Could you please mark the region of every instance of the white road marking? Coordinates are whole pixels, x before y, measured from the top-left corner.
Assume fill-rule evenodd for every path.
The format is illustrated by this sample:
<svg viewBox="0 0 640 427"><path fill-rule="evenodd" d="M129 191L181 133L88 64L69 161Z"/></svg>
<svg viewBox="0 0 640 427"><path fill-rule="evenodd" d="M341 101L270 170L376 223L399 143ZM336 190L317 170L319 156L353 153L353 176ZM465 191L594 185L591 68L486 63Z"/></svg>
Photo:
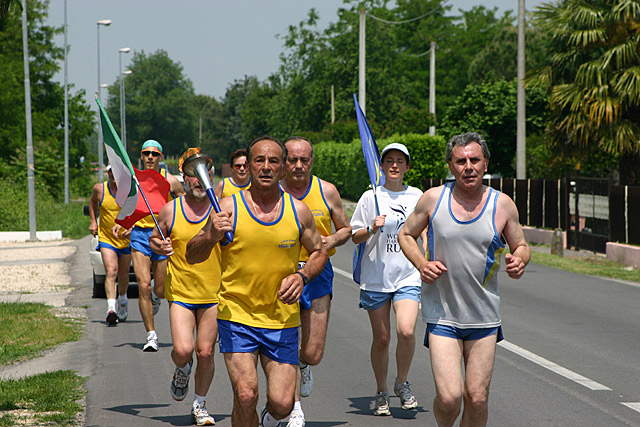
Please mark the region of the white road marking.
<svg viewBox="0 0 640 427"><path fill-rule="evenodd" d="M353 280L353 276L352 273L348 272L334 266L333 267L334 272L339 274L351 280Z"/></svg>
<svg viewBox="0 0 640 427"><path fill-rule="evenodd" d="M543 367L564 377L588 388L592 390L612 390L605 386L552 362L516 345L506 341L500 341L499 345L506 349L523 357Z"/></svg>
<svg viewBox="0 0 640 427"><path fill-rule="evenodd" d="M628 407L637 412L640 412L640 402L620 402L624 405Z"/></svg>

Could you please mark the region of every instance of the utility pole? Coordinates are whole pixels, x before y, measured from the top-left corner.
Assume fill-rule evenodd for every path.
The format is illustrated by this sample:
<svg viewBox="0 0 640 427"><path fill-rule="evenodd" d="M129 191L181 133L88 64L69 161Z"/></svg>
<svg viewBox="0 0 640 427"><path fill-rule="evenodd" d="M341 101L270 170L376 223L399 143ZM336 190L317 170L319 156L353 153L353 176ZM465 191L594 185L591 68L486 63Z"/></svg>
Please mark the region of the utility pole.
<svg viewBox="0 0 640 427"><path fill-rule="evenodd" d="M430 44L430 74L429 97L429 111L431 115L435 118L435 99L436 95L435 84L435 74L436 70L435 63L436 59L435 54L437 47L437 43L432 41ZM429 132L430 136L435 136L435 126L429 126Z"/></svg>
<svg viewBox="0 0 640 427"><path fill-rule="evenodd" d="M366 84L365 80L366 62L365 54L366 50L366 12L364 8L360 9L359 34L359 96L358 96L360 107L364 115L366 116Z"/></svg>
<svg viewBox="0 0 640 427"><path fill-rule="evenodd" d="M334 125L335 123L335 102L334 89L334 85L331 85L331 124Z"/></svg>
<svg viewBox="0 0 640 427"><path fill-rule="evenodd" d="M32 132L32 115L31 102L29 58L28 35L27 6L27 0L22 0L22 24L23 46L24 78L25 102L27 148L26 146L27 166L28 193L30 241L37 240L36 229L35 183L34 162L33 137Z"/></svg>
<svg viewBox="0 0 640 427"><path fill-rule="evenodd" d="M64 57L64 151L64 166L64 200L65 204L69 204L69 118L68 95L68 55L67 32L67 0L64 0L64 50L65 48Z"/></svg>
<svg viewBox="0 0 640 427"><path fill-rule="evenodd" d="M524 86L525 68L525 0L519 0L518 26L517 65L517 124L516 179L526 179L526 98Z"/></svg>

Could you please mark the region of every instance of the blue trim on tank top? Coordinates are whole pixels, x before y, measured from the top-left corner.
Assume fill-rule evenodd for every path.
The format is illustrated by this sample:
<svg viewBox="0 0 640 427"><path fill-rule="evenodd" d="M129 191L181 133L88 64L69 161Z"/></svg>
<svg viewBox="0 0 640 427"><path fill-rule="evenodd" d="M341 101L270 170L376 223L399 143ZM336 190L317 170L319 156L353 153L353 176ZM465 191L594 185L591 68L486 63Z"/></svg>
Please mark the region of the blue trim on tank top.
<svg viewBox="0 0 640 427"><path fill-rule="evenodd" d="M451 199L453 191L453 184L451 190L449 194L449 213L451 217L456 223L464 225L469 224L475 222L482 217L490 200L490 197L492 197L493 188L489 187L489 194L481 212L474 218L468 221L461 221L456 218L451 209Z"/></svg>
<svg viewBox="0 0 640 427"><path fill-rule="evenodd" d="M242 199L244 205L251 218L252 218L258 223L262 225L269 226L276 225L282 218L284 213L285 205L284 197L284 193L281 189L280 197L283 201L281 208L280 215L272 222L268 223L262 221L255 217L249 208L242 192L239 193ZM234 229L235 231L235 226Z"/></svg>

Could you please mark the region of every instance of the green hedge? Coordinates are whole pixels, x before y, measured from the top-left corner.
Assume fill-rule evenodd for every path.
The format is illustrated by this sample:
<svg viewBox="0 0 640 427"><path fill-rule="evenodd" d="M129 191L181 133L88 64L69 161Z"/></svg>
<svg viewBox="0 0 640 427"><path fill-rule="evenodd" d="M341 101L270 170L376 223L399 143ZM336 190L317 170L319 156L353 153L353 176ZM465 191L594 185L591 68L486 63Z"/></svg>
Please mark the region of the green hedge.
<svg viewBox="0 0 640 427"><path fill-rule="evenodd" d="M323 142L314 145L314 160L313 173L318 176L334 184L344 198L355 201L359 199L362 193L369 187L370 183L362 150L361 141L357 139L348 144L333 142ZM446 142L443 137L414 134L405 134L403 135L396 135L376 141L380 150L390 143L401 143L408 147L411 157L410 169L405 176L405 183L412 186L422 189L426 178L438 177L443 178L447 176L447 169L444 157Z"/></svg>
<svg viewBox="0 0 640 427"><path fill-rule="evenodd" d="M63 237L78 239L88 234L89 218L83 215L83 206L89 202L76 201L65 204L54 199L47 187L36 182L36 230L41 231L49 231L62 230ZM27 181L26 177L18 182L6 177L0 179L0 231L29 231L29 217ZM87 193L87 200L91 195Z"/></svg>

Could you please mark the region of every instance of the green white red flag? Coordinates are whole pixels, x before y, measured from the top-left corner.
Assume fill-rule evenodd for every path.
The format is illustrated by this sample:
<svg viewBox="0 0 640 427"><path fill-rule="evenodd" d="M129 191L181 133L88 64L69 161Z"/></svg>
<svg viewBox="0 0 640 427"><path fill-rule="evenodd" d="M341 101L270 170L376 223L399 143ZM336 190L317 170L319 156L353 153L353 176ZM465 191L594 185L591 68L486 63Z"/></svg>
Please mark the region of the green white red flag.
<svg viewBox="0 0 640 427"><path fill-rule="evenodd" d="M134 168L122 143L106 113L99 99L95 98L99 108L106 153L117 185L115 198L120 210L116 218L115 222L126 228L130 228L139 220L151 214L157 214L167 201L170 189L170 183L160 174L154 170L140 171Z"/></svg>

